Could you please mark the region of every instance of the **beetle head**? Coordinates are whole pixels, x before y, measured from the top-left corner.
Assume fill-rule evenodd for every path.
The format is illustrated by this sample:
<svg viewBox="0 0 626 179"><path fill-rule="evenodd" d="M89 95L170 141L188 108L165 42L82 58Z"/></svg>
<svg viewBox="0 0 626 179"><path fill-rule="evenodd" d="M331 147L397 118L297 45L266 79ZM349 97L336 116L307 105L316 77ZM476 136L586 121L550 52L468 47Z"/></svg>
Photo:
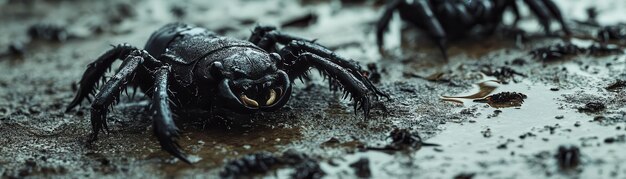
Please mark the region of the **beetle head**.
<svg viewBox="0 0 626 179"><path fill-rule="evenodd" d="M286 72L276 68L275 61L279 60L280 56L273 54L269 55L266 53L253 54L247 53L243 58L255 58L251 60L242 58L241 56L232 56L239 59L231 59L227 58L221 61L217 61L212 63L210 68L211 76L218 77L215 79L221 79L218 84L217 97L215 104L228 110L241 113L250 113L258 110L267 111L275 110L283 106L288 100L291 94L291 82Z"/></svg>

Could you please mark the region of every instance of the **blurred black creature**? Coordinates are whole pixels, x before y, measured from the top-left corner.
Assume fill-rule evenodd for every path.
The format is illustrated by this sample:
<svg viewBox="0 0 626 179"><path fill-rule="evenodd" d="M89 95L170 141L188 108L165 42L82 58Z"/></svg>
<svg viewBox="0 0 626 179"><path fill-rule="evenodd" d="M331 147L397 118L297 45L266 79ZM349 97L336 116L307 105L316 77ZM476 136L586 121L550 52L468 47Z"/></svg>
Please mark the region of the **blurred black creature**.
<svg viewBox="0 0 626 179"><path fill-rule="evenodd" d="M457 39L465 37L471 34L476 27L480 27L480 33L487 35L492 34L501 23L505 12L510 7L515 17L513 27L519 22L520 16L517 4L517 0L392 0L386 7L382 16L378 22L376 35L379 48L382 52L384 44L383 36L395 11L399 11L401 19L427 32L432 39L438 46L445 59L447 59L446 44L448 39ZM550 31L551 20L556 19L561 25L564 32L569 35L571 33L563 19L560 11L556 4L550 0L524 0L525 3L536 16L548 35Z"/></svg>
<svg viewBox="0 0 626 179"><path fill-rule="evenodd" d="M119 98L120 94L128 85L139 87L147 96L151 97L151 111L154 117L154 131L163 149L185 162L190 163L176 141L179 136L179 131L173 120L173 114L184 109L199 109L209 111L230 119L248 119L249 115L261 111L274 111L285 105L290 97L293 83L296 78L305 77L311 68L315 68L331 81L334 88L340 87L344 93L344 98L349 97L354 100L355 114L357 109L362 109L366 119L370 109L370 99L382 96L389 97L380 91L363 75L363 71L357 62L341 57L324 47L312 41L281 33L273 27L256 27L248 41L219 36L203 28L177 23L166 25L153 33L143 50L126 44L121 44L106 52L95 61L89 64L80 82L80 87L75 98L68 107L68 111L78 105L86 98L90 100L90 95L95 95L95 99L91 105L91 121L93 132L90 137L90 141L95 141L99 132L104 128L108 131L106 120L107 111ZM95 93L95 89L107 70L116 59L123 59L123 63L115 75L101 86L99 92ZM284 45L280 50L278 44Z"/></svg>

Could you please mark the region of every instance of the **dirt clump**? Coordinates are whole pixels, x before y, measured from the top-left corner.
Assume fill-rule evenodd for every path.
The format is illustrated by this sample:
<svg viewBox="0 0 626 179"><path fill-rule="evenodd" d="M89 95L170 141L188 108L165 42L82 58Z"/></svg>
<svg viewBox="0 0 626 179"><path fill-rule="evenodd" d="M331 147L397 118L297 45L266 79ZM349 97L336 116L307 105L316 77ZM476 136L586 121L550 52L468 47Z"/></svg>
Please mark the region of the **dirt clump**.
<svg viewBox="0 0 626 179"><path fill-rule="evenodd" d="M560 146L557 151L556 158L559 168L560 169L564 171L571 170L577 168L581 163L581 157L580 150L578 147L574 146Z"/></svg>
<svg viewBox="0 0 626 179"><path fill-rule="evenodd" d="M494 94L481 99L477 99L473 101L476 102L486 103L493 107L497 108L516 107L521 106L527 97L525 94L514 92L503 92L495 94Z"/></svg>
<svg viewBox="0 0 626 179"><path fill-rule="evenodd" d="M284 166L293 166L296 171L290 175L294 178L320 178L326 174L323 171L320 167L318 161L305 154L292 150L288 150L279 157L268 152L260 152L243 156L237 159L232 160L226 164L220 174L221 177L228 178L239 178L248 176L249 177L258 174L263 174Z"/></svg>
<svg viewBox="0 0 626 179"><path fill-rule="evenodd" d="M586 104L584 105L586 106L580 107L578 109L579 112L590 113L596 113L604 110L606 107L603 103L599 102L590 102Z"/></svg>
<svg viewBox="0 0 626 179"><path fill-rule="evenodd" d="M357 176L363 178L367 178L371 177L372 173L371 175L370 163L368 158L360 158L359 160L351 164L350 163L350 167L354 169L356 177Z"/></svg>

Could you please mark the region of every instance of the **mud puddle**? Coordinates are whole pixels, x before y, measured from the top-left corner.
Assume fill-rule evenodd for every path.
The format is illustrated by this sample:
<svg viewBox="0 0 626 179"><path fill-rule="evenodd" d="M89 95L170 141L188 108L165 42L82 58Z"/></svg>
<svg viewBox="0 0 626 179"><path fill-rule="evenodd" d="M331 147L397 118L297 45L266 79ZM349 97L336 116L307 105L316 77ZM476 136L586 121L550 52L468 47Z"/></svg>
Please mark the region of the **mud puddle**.
<svg viewBox="0 0 626 179"><path fill-rule="evenodd" d="M442 145L438 147L424 147L419 151L407 154L401 153L392 154L374 151L360 152L337 158L331 158L329 163L322 165L332 176L343 177L351 176L353 172L349 165L364 157L369 159L373 178L422 175L437 178L451 178L464 173L473 175L528 178L538 174L546 176L557 175L587 178L602 177L613 177L621 171L619 165L623 159L619 153L624 144L612 144L615 138L622 138L626 133L626 126L622 123L616 126L607 126L594 119L597 115L578 112L579 106L572 104L564 99L566 95L578 95L584 89L569 89L555 91L553 86L537 84L526 82L504 85L491 82L487 85L494 87L492 91L488 89L486 94L478 95L479 87L466 94L460 94L456 96L481 98L489 94L512 91L525 94L527 98L521 106L501 108L495 108L483 103L476 103L471 99L457 98L453 103L463 102L462 108L457 108L454 112L470 111L476 116L460 122L452 122L442 126L442 132L427 140ZM556 155L559 146L579 146L582 163L574 172L562 171L558 168ZM611 92L604 91L599 93L607 94Z"/></svg>

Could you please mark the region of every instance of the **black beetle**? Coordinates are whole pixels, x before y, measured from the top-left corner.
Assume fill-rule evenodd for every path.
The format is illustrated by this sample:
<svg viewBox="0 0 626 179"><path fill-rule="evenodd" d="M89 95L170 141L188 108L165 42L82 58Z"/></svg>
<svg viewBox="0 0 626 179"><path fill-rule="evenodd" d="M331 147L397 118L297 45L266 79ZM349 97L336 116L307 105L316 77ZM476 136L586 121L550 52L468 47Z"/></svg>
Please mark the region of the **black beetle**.
<svg viewBox="0 0 626 179"><path fill-rule="evenodd" d="M506 9L511 8L515 16L514 27L521 17L517 5L517 0L410 0L392 0L387 5L380 19L377 24L376 36L378 46L382 52L384 43L383 36L396 9L403 20L427 32L432 39L438 46L445 59L447 59L446 46L448 38L454 39L458 39L469 36L473 30L482 27L482 33L488 35L492 34L501 23ZM537 16L540 23L545 29L546 33L550 33L550 24L551 20L557 20L561 25L564 32L569 35L571 33L563 18L558 6L551 0L524 0L532 12Z"/></svg>
<svg viewBox="0 0 626 179"><path fill-rule="evenodd" d="M76 96L66 110L69 111L91 95L95 94L95 99L91 106L91 122L93 131L89 141L95 141L99 132L104 128L108 131L106 121L107 109L118 100L121 92L128 86L138 86L151 100L151 110L154 116L154 130L162 148L171 154L188 163L189 161L176 142L179 132L173 120L172 114L182 109L195 108L210 111L215 111L226 117L236 118L260 111L274 111L285 105L290 97L293 81L300 77L306 76L311 67L316 68L330 80L333 88L340 87L345 93L344 98L350 96L354 101L355 113L358 107L363 110L366 119L368 115L371 97L388 96L379 90L364 76L360 66L354 61L341 57L324 47L312 41L279 32L274 27L257 26L248 41L220 36L206 29L179 23L173 23L164 26L152 34L143 50L126 44L116 46L102 55L95 61L89 64L81 79L79 88ZM95 88L115 59L123 59L123 63L115 75L102 86L96 95ZM279 49L279 44L285 46Z"/></svg>

